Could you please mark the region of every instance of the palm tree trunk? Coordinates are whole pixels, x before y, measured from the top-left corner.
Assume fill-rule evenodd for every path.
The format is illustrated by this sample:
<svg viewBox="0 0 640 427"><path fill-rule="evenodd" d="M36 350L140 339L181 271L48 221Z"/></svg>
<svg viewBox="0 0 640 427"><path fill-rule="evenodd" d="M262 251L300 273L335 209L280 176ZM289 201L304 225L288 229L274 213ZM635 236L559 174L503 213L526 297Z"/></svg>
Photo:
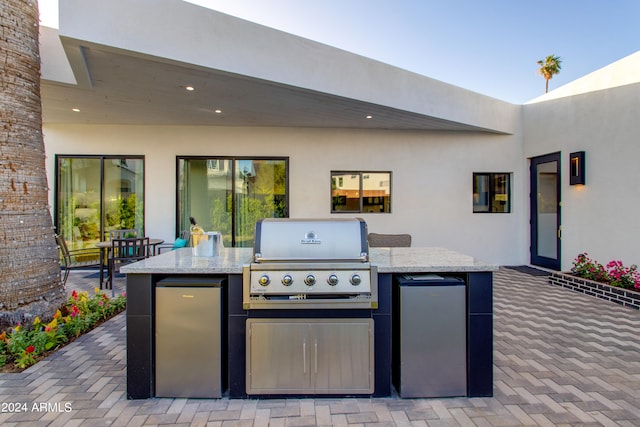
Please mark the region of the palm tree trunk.
<svg viewBox="0 0 640 427"><path fill-rule="evenodd" d="M31 320L37 315L47 320L65 300L65 292L60 280L60 269L51 215L48 204L48 186L45 165L45 155L42 131L42 116L40 94L39 19L37 0L2 0L0 19L0 61L2 65L0 76L0 292L0 327Z"/></svg>

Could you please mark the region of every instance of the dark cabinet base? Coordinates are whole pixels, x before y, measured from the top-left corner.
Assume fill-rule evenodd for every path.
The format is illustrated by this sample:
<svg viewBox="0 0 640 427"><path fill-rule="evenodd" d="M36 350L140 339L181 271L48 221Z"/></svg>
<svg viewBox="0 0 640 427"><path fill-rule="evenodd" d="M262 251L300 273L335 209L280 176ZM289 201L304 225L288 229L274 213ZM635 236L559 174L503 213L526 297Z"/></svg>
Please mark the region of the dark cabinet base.
<svg viewBox="0 0 640 427"><path fill-rule="evenodd" d="M147 399L155 396L155 379L154 342L155 332L154 313L155 307L154 294L155 284L170 275L142 274L128 274L127 279L127 399ZM466 280L467 290L467 397L484 397L493 396L493 311L492 284L493 274L489 272L452 273ZM246 320L250 317L264 317L275 316L267 310L254 310L250 312L242 309L242 274L228 276L223 307L226 320L226 334L223 338L223 385L229 398L246 398ZM287 315L302 317L316 316L351 317L371 317L374 321L374 388L373 397L386 397L392 395L392 288L393 274L385 273L378 276L379 305L377 310L328 310L316 313L311 310L290 311Z"/></svg>

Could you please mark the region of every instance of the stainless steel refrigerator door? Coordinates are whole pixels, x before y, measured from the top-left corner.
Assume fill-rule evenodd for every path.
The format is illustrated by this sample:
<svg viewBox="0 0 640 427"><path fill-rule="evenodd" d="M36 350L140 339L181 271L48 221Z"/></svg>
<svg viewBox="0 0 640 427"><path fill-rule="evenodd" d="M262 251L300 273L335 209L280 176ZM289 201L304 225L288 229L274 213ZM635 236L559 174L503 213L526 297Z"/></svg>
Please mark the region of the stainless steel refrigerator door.
<svg viewBox="0 0 640 427"><path fill-rule="evenodd" d="M157 287L156 292L156 355L155 396L160 397L213 398L221 398L221 289L217 287Z"/></svg>
<svg viewBox="0 0 640 427"><path fill-rule="evenodd" d="M400 387L399 394L403 397L439 397L466 396L467 388L466 349L466 307L465 286L444 286L415 285L400 287L401 333Z"/></svg>

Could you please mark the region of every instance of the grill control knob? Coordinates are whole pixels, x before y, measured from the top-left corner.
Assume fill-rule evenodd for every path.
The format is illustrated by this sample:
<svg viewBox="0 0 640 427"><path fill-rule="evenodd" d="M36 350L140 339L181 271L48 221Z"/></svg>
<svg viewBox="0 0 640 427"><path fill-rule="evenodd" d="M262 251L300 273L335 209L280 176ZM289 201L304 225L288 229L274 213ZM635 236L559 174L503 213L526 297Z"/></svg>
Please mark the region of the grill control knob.
<svg viewBox="0 0 640 427"><path fill-rule="evenodd" d="M270 284L270 280L269 276L265 274L266 275L262 275L258 280L258 283L262 286L266 286Z"/></svg>
<svg viewBox="0 0 640 427"><path fill-rule="evenodd" d="M361 282L362 280L359 274L353 274L350 279L350 283L354 286L358 286Z"/></svg>
<svg viewBox="0 0 640 427"><path fill-rule="evenodd" d="M316 277L310 274L305 277L304 282L307 286L313 286L316 282Z"/></svg>
<svg viewBox="0 0 640 427"><path fill-rule="evenodd" d="M284 286L291 286L293 283L293 279L291 275L287 274L282 278L282 280L281 281Z"/></svg>
<svg viewBox="0 0 640 427"><path fill-rule="evenodd" d="M339 280L337 275L333 274L332 274L328 277L327 282L328 284L332 286L336 286L337 285Z"/></svg>

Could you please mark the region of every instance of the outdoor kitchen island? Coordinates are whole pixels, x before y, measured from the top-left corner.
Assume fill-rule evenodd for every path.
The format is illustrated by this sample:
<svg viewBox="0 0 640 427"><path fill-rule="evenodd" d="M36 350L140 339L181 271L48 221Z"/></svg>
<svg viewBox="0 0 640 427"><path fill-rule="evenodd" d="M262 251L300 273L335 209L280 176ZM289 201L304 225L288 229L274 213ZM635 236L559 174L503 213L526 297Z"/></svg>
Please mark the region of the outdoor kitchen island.
<svg viewBox="0 0 640 427"><path fill-rule="evenodd" d="M247 394L247 324L250 319L273 316L275 310L246 310L243 304L243 269L252 261L253 253L252 248L224 248L217 257L194 257L189 247L161 254L122 268L127 277L127 396L131 400L159 397L156 392L156 315L156 291L161 281L217 281L223 288L220 311L221 353L209 355L220 363L221 388L226 396L232 398L263 397L261 393ZM493 325L492 288L493 272L499 267L444 248L415 247L411 248L370 248L369 259L377 276L377 303L370 309L303 310L279 310L280 322L290 312L292 317L317 317L329 313L334 316L373 322L373 368L371 373L373 393L350 392L341 393L347 395L391 396L392 392L392 324L396 315L393 302L394 279L407 274L438 274L464 279L466 299L466 397L493 396ZM185 394L177 397L189 397L189 390L185 390ZM416 323L415 328L421 329L423 325ZM304 391L300 395L314 394Z"/></svg>

